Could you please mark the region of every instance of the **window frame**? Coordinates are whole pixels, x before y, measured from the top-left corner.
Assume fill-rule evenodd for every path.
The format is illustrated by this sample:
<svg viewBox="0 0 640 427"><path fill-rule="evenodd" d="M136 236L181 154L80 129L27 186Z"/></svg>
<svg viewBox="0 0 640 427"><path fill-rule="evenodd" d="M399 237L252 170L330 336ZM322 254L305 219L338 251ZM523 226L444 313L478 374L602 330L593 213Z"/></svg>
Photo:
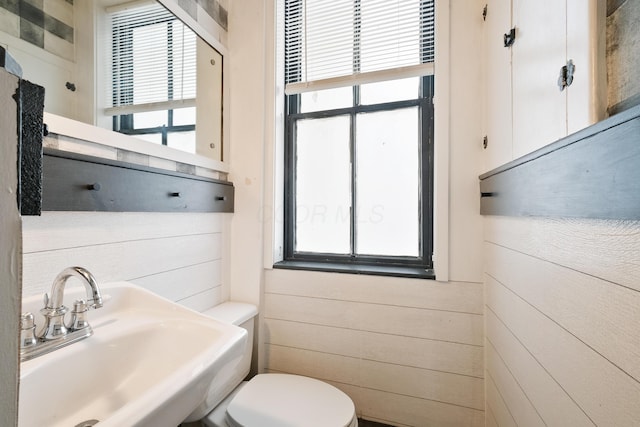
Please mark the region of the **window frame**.
<svg viewBox="0 0 640 427"><path fill-rule="evenodd" d="M433 104L434 76L420 76L420 87L418 96L410 100L364 105L359 104L359 86L353 86L353 103L351 107L300 113L300 94L289 95L285 96L285 139L284 154L285 160L284 189L284 246L283 261L273 266L277 268L299 268L330 271L353 271L377 274L426 277L433 278L433 240L434 228L433 224L434 182L434 109ZM402 256L366 255L354 253L355 237L357 232L356 209L350 209L350 254L341 254L295 251L296 233L296 187L296 123L300 120L322 118L349 115L352 129L350 133L351 178L350 185L352 206L355 206L357 178L355 164L355 130L353 125L358 114L394 110L418 106L420 118L419 123L420 152L419 173L420 179L419 188L420 228L419 253L418 257Z"/></svg>

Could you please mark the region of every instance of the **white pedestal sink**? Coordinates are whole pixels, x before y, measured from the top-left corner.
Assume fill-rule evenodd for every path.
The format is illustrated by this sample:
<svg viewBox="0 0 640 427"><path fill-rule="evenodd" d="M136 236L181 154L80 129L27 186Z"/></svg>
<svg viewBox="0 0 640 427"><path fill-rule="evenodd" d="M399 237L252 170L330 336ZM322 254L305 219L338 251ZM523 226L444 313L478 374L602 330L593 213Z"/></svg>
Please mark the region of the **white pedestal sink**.
<svg viewBox="0 0 640 427"><path fill-rule="evenodd" d="M19 405L19 427L69 427L94 425L97 419L99 427L124 426L175 427L203 401L209 386L221 372L232 368L240 361L247 343L247 334L244 329L218 322L129 283L119 282L100 286L105 303L102 308L90 311L87 316L94 332L91 337L52 352L21 363ZM23 301L23 311L33 312L38 326L43 323L39 311L42 306L42 297L29 297ZM84 297L85 289L69 287L65 293L65 306L71 306L74 300Z"/></svg>

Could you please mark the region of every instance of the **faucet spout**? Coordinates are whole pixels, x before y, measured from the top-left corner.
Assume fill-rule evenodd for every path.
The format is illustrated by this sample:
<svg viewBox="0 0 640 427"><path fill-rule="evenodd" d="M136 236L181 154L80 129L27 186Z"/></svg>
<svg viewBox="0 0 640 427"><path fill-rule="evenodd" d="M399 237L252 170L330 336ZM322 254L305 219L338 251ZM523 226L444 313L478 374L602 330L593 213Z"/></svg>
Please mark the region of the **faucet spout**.
<svg viewBox="0 0 640 427"><path fill-rule="evenodd" d="M103 303L99 289L95 279L89 271L81 267L68 267L58 274L53 283L51 289L51 297L45 296L45 309L60 310L63 306L63 298L65 286L68 279L72 277L78 278L85 286L87 298L87 306L94 309L102 307Z"/></svg>
<svg viewBox="0 0 640 427"><path fill-rule="evenodd" d="M99 308L103 306L103 302L101 294L95 279L89 271L81 267L68 267L58 274L52 285L50 294L44 294L44 306L40 311L44 318L44 322L40 331L35 334L35 325L32 313L24 313L22 317L20 359L24 361L55 350L91 336L93 331L86 318L86 313L89 308ZM79 279L84 285L86 292L86 300L78 299L74 302L70 322L65 323L65 315L69 309L62 304L67 280L72 277Z"/></svg>

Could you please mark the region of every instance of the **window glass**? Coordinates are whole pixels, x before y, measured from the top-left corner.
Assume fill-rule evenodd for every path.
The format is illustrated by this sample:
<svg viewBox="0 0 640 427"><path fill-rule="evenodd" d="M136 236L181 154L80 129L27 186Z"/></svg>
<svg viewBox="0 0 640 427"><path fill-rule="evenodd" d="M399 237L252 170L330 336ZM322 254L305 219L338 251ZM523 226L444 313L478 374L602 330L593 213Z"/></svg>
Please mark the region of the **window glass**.
<svg viewBox="0 0 640 427"><path fill-rule="evenodd" d="M351 202L350 185L350 152L349 148L350 128L350 116L339 116L331 118L302 120L297 123L296 192L295 224L296 228L296 251L345 254L350 253L350 210Z"/></svg>
<svg viewBox="0 0 640 427"><path fill-rule="evenodd" d="M368 105L381 103L415 99L419 97L420 77L409 78L365 84L360 87L360 101L361 105Z"/></svg>
<svg viewBox="0 0 640 427"><path fill-rule="evenodd" d="M154 128L168 125L168 118L167 111L153 111L151 112L137 113L133 114L133 128L136 129Z"/></svg>
<svg viewBox="0 0 640 427"><path fill-rule="evenodd" d="M173 109L173 126L188 125L192 125L196 123L196 107L191 107L187 108Z"/></svg>
<svg viewBox="0 0 640 427"><path fill-rule="evenodd" d="M419 256L420 225L419 186L420 179L419 164L420 153L419 146L419 109L414 107L405 109L359 114L356 119L356 151L357 155L356 170L356 219L357 223L356 246L356 253L370 255Z"/></svg>
<svg viewBox="0 0 640 427"><path fill-rule="evenodd" d="M161 145L162 143L162 134L160 133L149 133L145 134L138 134L134 135L134 137L140 139L154 143Z"/></svg>
<svg viewBox="0 0 640 427"><path fill-rule="evenodd" d="M301 94L301 104L300 109L302 113L350 107L353 105L353 88L351 86L339 88L309 92Z"/></svg>
<svg viewBox="0 0 640 427"><path fill-rule="evenodd" d="M195 153L196 148L195 135L195 129L194 131L176 132L169 132L167 136L167 145L172 148L191 153Z"/></svg>

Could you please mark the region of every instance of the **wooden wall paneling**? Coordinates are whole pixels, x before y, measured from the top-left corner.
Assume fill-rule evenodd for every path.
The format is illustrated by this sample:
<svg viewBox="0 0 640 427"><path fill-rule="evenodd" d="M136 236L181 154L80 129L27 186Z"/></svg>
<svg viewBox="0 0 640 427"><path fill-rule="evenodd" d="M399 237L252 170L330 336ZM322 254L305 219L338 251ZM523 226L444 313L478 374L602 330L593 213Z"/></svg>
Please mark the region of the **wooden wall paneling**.
<svg viewBox="0 0 640 427"><path fill-rule="evenodd" d="M340 382L357 386L361 386L360 375L360 359L356 357L346 356L297 348L268 344L266 351L267 362L270 371L282 372L308 376L319 379L329 381Z"/></svg>
<svg viewBox="0 0 640 427"><path fill-rule="evenodd" d="M640 380L640 366L637 361L640 350L640 337L637 332L640 328L640 292L610 283L597 278L527 256L499 246L486 244L487 259L486 263L487 273L508 288L512 292L592 348L616 366L637 380Z"/></svg>
<svg viewBox="0 0 640 427"><path fill-rule="evenodd" d="M484 426L484 411L407 396L390 393L384 391L362 388L360 393L362 397L360 404L363 415L382 420L393 420L392 424L427 427L479 427Z"/></svg>
<svg viewBox="0 0 640 427"><path fill-rule="evenodd" d="M222 287L218 286L197 294L177 301L180 304L199 312L202 312L227 300L224 297L224 293Z"/></svg>
<svg viewBox="0 0 640 427"><path fill-rule="evenodd" d="M488 372L485 376L485 383L486 405L490 410L495 418L497 425L503 427L518 427L511 413L497 387L495 381L491 375Z"/></svg>
<svg viewBox="0 0 640 427"><path fill-rule="evenodd" d="M470 376L481 378L483 374L483 347L449 342L367 332L363 332L362 357L366 359L417 367L421 368Z"/></svg>
<svg viewBox="0 0 640 427"><path fill-rule="evenodd" d="M486 406L485 411L485 427L499 427L497 422L490 407Z"/></svg>
<svg viewBox="0 0 640 427"><path fill-rule="evenodd" d="M526 426L545 426L546 424L529 398L526 392L514 377L489 340L486 347L485 360L486 369L494 382L517 425Z"/></svg>
<svg viewBox="0 0 640 427"><path fill-rule="evenodd" d="M47 211L39 217L25 217L23 222L24 234L24 252L29 253L86 246L90 246L130 241L222 232L224 217L230 214L216 213L176 213L104 212L57 212Z"/></svg>
<svg viewBox="0 0 640 427"><path fill-rule="evenodd" d="M640 418L640 407L636 404L640 399L640 383L618 368L598 353L560 326L552 319L546 316L518 297L488 275L487 284L487 304L500 320L508 326L518 339L545 368L597 425L634 426Z"/></svg>
<svg viewBox="0 0 640 427"><path fill-rule="evenodd" d="M640 221L595 220L591 219L559 218L526 218L485 216L485 240L541 259L633 289L640 290Z"/></svg>
<svg viewBox="0 0 640 427"><path fill-rule="evenodd" d="M489 342L488 346L492 346L496 353L504 362L513 376L523 389L547 425L555 426L578 427L595 425L564 389L545 369L527 349L518 340L494 314L491 309L487 309L486 315L486 335Z"/></svg>
<svg viewBox="0 0 640 427"><path fill-rule="evenodd" d="M352 330L340 328L299 323L265 318L265 344L271 344L315 351L358 358L361 357L361 346L362 336L360 332Z"/></svg>
<svg viewBox="0 0 640 427"><path fill-rule="evenodd" d="M361 371L360 385L366 388L385 391L397 394L479 410L484 411L484 379L469 376L436 371L391 363L386 363L368 360L363 360L360 367Z"/></svg>
<svg viewBox="0 0 640 427"><path fill-rule="evenodd" d="M48 290L57 273L71 264L83 266L93 273L99 283L120 280L131 280L164 271L169 271L182 267L219 259L221 255L220 247L221 235L217 233L190 236L184 236L98 245L89 250L85 247L73 248L61 250L24 254L24 295L40 294L43 290Z"/></svg>
<svg viewBox="0 0 640 427"><path fill-rule="evenodd" d="M395 278L376 276L367 276L367 280L362 280L361 276L342 274L338 276L334 273L314 272L305 272L304 280L300 280L300 272L273 269L265 272L265 292L268 293L321 298L368 303L374 303L406 307L442 310L457 312L479 314L483 314L483 287L481 283L458 282L441 282L430 280Z"/></svg>
<svg viewBox="0 0 640 427"><path fill-rule="evenodd" d="M286 347L270 345L267 350L269 359L268 364L270 370L309 376L329 381L336 381L367 388L386 391L398 394L447 403L474 409L483 410L483 380L478 378L434 371L412 367L336 355Z"/></svg>
<svg viewBox="0 0 640 427"><path fill-rule="evenodd" d="M483 360L482 347L462 344L352 330L348 329L277 320L266 318L267 335L264 342L268 343L355 357L361 357L365 359L464 375L481 378L483 369ZM402 352L397 351L402 348Z"/></svg>
<svg viewBox="0 0 640 427"><path fill-rule="evenodd" d="M266 317L354 329L368 331L476 345L482 345L482 319L481 315L451 312L440 310L421 309L375 304L351 302L347 301L271 294L265 294L265 313Z"/></svg>
<svg viewBox="0 0 640 427"><path fill-rule="evenodd" d="M216 287L221 286L221 260L219 259L198 264L181 267L177 269L164 272L154 273L150 275L138 278L132 280L132 282L167 298L174 301L178 301L211 289Z"/></svg>

